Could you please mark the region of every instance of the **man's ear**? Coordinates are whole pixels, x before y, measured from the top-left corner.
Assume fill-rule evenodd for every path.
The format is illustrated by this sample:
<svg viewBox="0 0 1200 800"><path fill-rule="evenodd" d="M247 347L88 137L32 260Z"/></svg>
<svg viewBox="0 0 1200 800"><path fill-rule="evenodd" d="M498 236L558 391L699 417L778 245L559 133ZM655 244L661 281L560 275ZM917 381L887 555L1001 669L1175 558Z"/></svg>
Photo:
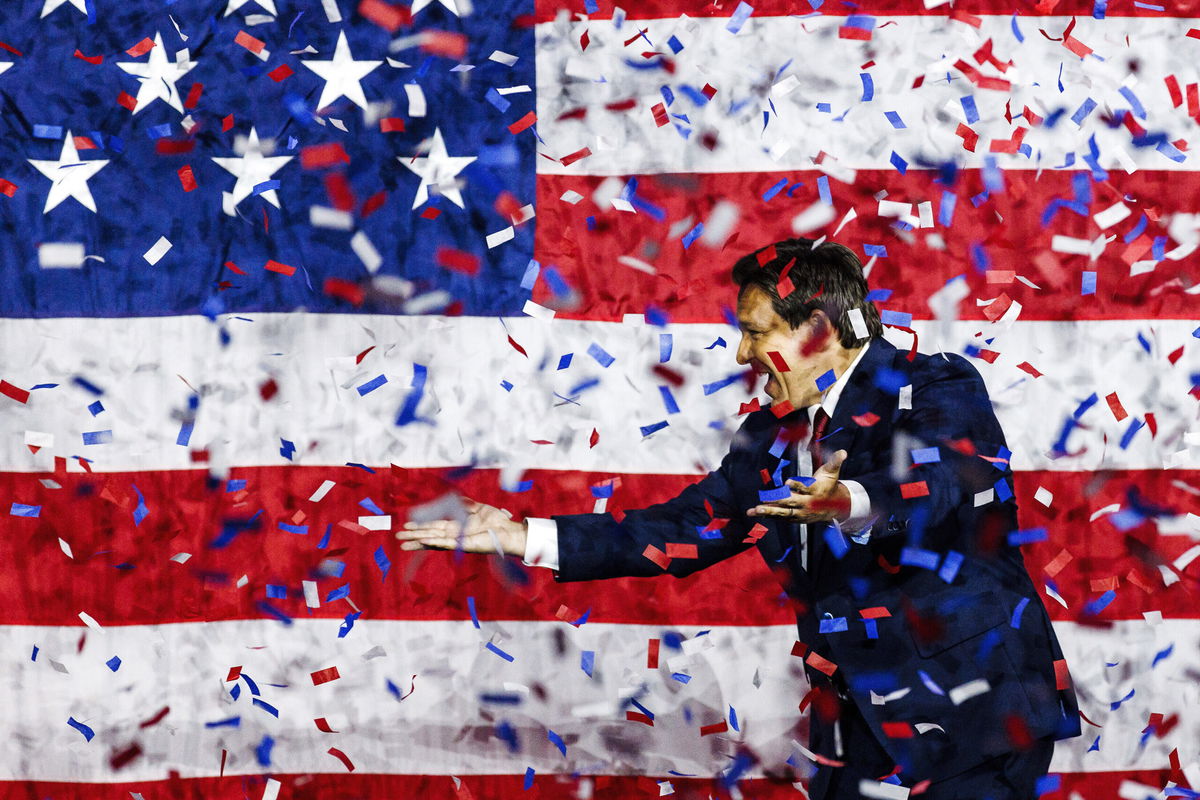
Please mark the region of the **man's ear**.
<svg viewBox="0 0 1200 800"><path fill-rule="evenodd" d="M810 329L809 335L801 347L801 355L806 356L823 349L835 329L827 315L822 309L818 308L812 311L802 326Z"/></svg>

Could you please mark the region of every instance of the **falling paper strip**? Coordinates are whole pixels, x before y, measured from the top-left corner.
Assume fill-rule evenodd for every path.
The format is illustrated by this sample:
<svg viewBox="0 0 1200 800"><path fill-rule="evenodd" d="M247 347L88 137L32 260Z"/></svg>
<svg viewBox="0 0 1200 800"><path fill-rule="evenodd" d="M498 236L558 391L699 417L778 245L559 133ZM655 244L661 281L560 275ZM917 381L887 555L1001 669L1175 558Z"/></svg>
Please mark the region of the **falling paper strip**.
<svg viewBox="0 0 1200 800"><path fill-rule="evenodd" d="M38 254L39 266L44 269L67 268L78 268L83 265L85 256L84 244L79 243L57 243L49 242L38 245Z"/></svg>
<svg viewBox="0 0 1200 800"><path fill-rule="evenodd" d="M161 259L172 247L171 242L164 237L160 236L153 246L143 255L144 259L152 266L157 264Z"/></svg>

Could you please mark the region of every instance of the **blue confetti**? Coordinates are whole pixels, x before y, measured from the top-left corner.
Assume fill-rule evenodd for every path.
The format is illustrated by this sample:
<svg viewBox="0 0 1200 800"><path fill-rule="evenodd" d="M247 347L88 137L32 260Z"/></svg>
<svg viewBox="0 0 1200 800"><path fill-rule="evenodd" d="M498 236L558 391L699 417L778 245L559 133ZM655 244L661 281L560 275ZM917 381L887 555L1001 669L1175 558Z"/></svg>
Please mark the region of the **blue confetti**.
<svg viewBox="0 0 1200 800"><path fill-rule="evenodd" d="M671 678L684 685L689 684L693 677L685 673L677 673L672 673Z"/></svg>
<svg viewBox="0 0 1200 800"><path fill-rule="evenodd" d="M475 597L473 596L468 596L467 600L468 610L473 624L476 629L480 629L480 622L477 615Z"/></svg>
<svg viewBox="0 0 1200 800"><path fill-rule="evenodd" d="M79 731L84 737L86 741L90 742L95 735L93 729L86 725L74 719L73 717L69 717L67 723L69 725Z"/></svg>
<svg viewBox="0 0 1200 800"><path fill-rule="evenodd" d="M669 423L665 420L648 425L640 427L641 435L644 437L648 436L668 426Z"/></svg>
<svg viewBox="0 0 1200 800"><path fill-rule="evenodd" d="M534 780L535 772L534 768L528 766L525 773L523 790L527 791L532 788Z"/></svg>
<svg viewBox="0 0 1200 800"><path fill-rule="evenodd" d="M515 660L513 656L503 651L492 642L488 642L486 645L486 649L487 649L509 662L513 662Z"/></svg>
<svg viewBox="0 0 1200 800"><path fill-rule="evenodd" d="M107 667L113 672L117 672L121 665L122 661L119 657L114 655L112 658L105 662Z"/></svg>
<svg viewBox="0 0 1200 800"><path fill-rule="evenodd" d="M962 553L952 550L947 552L938 574L941 579L948 584L953 582L959 570L965 559Z"/></svg>
<svg viewBox="0 0 1200 800"><path fill-rule="evenodd" d="M1015 11L1011 18L1011 29L1014 36L1019 43L1024 43L1025 38L1017 23L1017 14Z"/></svg>
<svg viewBox="0 0 1200 800"><path fill-rule="evenodd" d="M719 337L712 343L703 349L707 350L711 350L717 347L726 348L727 344L723 337Z"/></svg>
<svg viewBox="0 0 1200 800"><path fill-rule="evenodd" d="M566 747L565 743L559 735L552 730L548 730L547 737L549 742L553 744L560 752L564 756L566 756Z"/></svg>
<svg viewBox="0 0 1200 800"><path fill-rule="evenodd" d="M1016 606L1011 616L1010 627L1016 629L1020 629L1021 619L1024 611L1030 601L1029 597L1023 597Z"/></svg>
<svg viewBox="0 0 1200 800"><path fill-rule="evenodd" d="M206 722L204 727L211 729L221 727L229 727L236 728L240 727L240 716L237 716L213 722Z"/></svg>
<svg viewBox="0 0 1200 800"><path fill-rule="evenodd" d="M1013 531L1008 536L1008 543L1013 546L1018 546L1047 540L1048 536L1047 529L1043 527Z"/></svg>
<svg viewBox="0 0 1200 800"><path fill-rule="evenodd" d="M593 342L589 347L587 352L592 358L604 368L608 368L616 359L608 353L599 345Z"/></svg>
<svg viewBox="0 0 1200 800"><path fill-rule="evenodd" d="M816 378L815 383L819 391L823 392L835 383L836 383L837 377L833 370L831 369Z"/></svg>
<svg viewBox="0 0 1200 800"><path fill-rule="evenodd" d="M87 407L88 411L93 415L91 416L96 416L101 413L105 410L101 402L98 400L92 403Z"/></svg>
<svg viewBox="0 0 1200 800"><path fill-rule="evenodd" d="M40 124L33 125L33 136L36 138L57 140L63 138L63 128L59 126Z"/></svg>
<svg viewBox="0 0 1200 800"><path fill-rule="evenodd" d="M662 385L659 389L665 407L668 414L676 414L680 412L679 407L668 386Z"/></svg>
<svg viewBox="0 0 1200 800"><path fill-rule="evenodd" d="M355 388L361 397L373 391L386 384L389 381L385 375L381 374Z"/></svg>
<svg viewBox="0 0 1200 800"><path fill-rule="evenodd" d="M939 556L935 551L912 547L906 547L901 550L900 563L903 565L920 567L931 570L935 570L938 568Z"/></svg>
<svg viewBox="0 0 1200 800"><path fill-rule="evenodd" d="M271 762L271 752L275 742L269 735L264 735L260 743L255 750L256 758L260 766L270 766Z"/></svg>
<svg viewBox="0 0 1200 800"><path fill-rule="evenodd" d="M737 382L743 377L741 373L733 373L726 378L703 385L702 389L705 396L709 396L717 391Z"/></svg>
<svg viewBox="0 0 1200 800"><path fill-rule="evenodd" d="M945 692L924 670L918 670L918 675L927 689L933 693L940 696L945 696Z"/></svg>
<svg viewBox="0 0 1200 800"><path fill-rule="evenodd" d="M1110 703L1110 711L1115 711L1124 703L1129 700L1136 694L1136 690L1131 688L1127 695L1119 700Z"/></svg>
<svg viewBox="0 0 1200 800"><path fill-rule="evenodd" d="M522 278L520 285L521 289L529 290L533 289L540 271L540 264L535 260L531 259L528 264Z"/></svg>
<svg viewBox="0 0 1200 800"><path fill-rule="evenodd" d="M348 597L350 593L350 584L347 583L332 590L325 598L325 602L328 603Z"/></svg>
<svg viewBox="0 0 1200 800"><path fill-rule="evenodd" d="M965 95L960 98L960 102L962 106L967 124L973 124L979 121L980 118L974 97L970 95Z"/></svg>
<svg viewBox="0 0 1200 800"><path fill-rule="evenodd" d="M936 463L940 462L940 454L937 446L910 450L911 456L914 464Z"/></svg>
<svg viewBox="0 0 1200 800"><path fill-rule="evenodd" d="M867 73L860 73L860 77L863 89L862 90L861 102L870 102L873 98L874 92L874 88L872 76Z"/></svg>
<svg viewBox="0 0 1200 800"><path fill-rule="evenodd" d="M939 207L939 224L944 227L950 227L952 223L957 199L957 195L948 190L943 190L941 201Z"/></svg>
<svg viewBox="0 0 1200 800"><path fill-rule="evenodd" d="M822 175L817 178L818 193L821 201L829 205L833 205L832 197L829 186L828 176Z"/></svg>
<svg viewBox="0 0 1200 800"><path fill-rule="evenodd" d="M281 521L277 523L277 528L282 531L297 535L308 535L308 525L297 525L286 523Z"/></svg>
<svg viewBox="0 0 1200 800"><path fill-rule="evenodd" d="M258 195L266 192L280 189L282 183L277 179L273 179L258 183L253 188L253 195ZM167 133L169 136L169 127Z"/></svg>
<svg viewBox="0 0 1200 800"><path fill-rule="evenodd" d="M684 249L688 249L691 245L703 232L703 223L698 223L682 237L682 242Z"/></svg>
<svg viewBox="0 0 1200 800"><path fill-rule="evenodd" d="M41 505L30 505L13 502L10 508L10 515L19 517L36 518L40 516Z"/></svg>
<svg viewBox="0 0 1200 800"><path fill-rule="evenodd" d="M1090 601L1085 606L1084 611L1085 615L1094 616L1102 612L1116 597L1116 592L1112 590L1106 590L1101 596Z"/></svg>
<svg viewBox="0 0 1200 800"><path fill-rule="evenodd" d="M911 313L899 312L891 310L884 310L880 312L881 322L885 325L897 327L910 328L912 321L912 317Z"/></svg>
<svg viewBox="0 0 1200 800"><path fill-rule="evenodd" d="M894 151L892 151L889 160L893 167L902 175L906 174L908 164L906 160Z"/></svg>
<svg viewBox="0 0 1200 800"><path fill-rule="evenodd" d="M993 486L998 502L1007 502L1013 498L1013 493L1006 479L1000 478Z"/></svg>
<svg viewBox="0 0 1200 800"><path fill-rule="evenodd" d="M819 633L826 634L840 632L844 632L848 630L848 620L844 617L831 618L827 617L820 620L819 627Z"/></svg>
<svg viewBox="0 0 1200 800"><path fill-rule="evenodd" d="M424 388L427 380L428 372L426 365L413 363L414 374L410 384L410 390L397 417L395 424L401 427L417 421L416 410L423 396Z"/></svg>
<svg viewBox="0 0 1200 800"><path fill-rule="evenodd" d="M907 127L898 113L894 111L885 111L885 116L895 129L904 129Z"/></svg>
<svg viewBox="0 0 1200 800"><path fill-rule="evenodd" d="M1096 291L1097 279L1097 273L1094 271L1082 271L1081 276L1081 296L1094 295Z"/></svg>
<svg viewBox="0 0 1200 800"><path fill-rule="evenodd" d="M840 528L835 525L829 525L825 527L824 538L826 543L834 557L839 560L844 557L849 550L849 543Z"/></svg>
<svg viewBox="0 0 1200 800"><path fill-rule="evenodd" d="M666 363L670 360L673 350L673 335L669 333L663 333L659 335L659 363Z"/></svg>
<svg viewBox="0 0 1200 800"><path fill-rule="evenodd" d="M731 728L735 731L740 732L740 729L736 712L734 708L730 704L729 709L729 723Z"/></svg>
<svg viewBox="0 0 1200 800"><path fill-rule="evenodd" d="M279 451L281 456L290 460L296 449L295 445L291 441L281 438L281 447Z"/></svg>
<svg viewBox="0 0 1200 800"><path fill-rule="evenodd" d="M1157 652L1152 662L1151 667L1155 667L1161 661L1167 658L1173 653L1174 643L1170 643L1165 649Z"/></svg>
<svg viewBox="0 0 1200 800"><path fill-rule="evenodd" d="M1082 127L1082 123L1091 112L1095 109L1097 105L1096 101L1089 97L1082 103L1072 116L1071 119L1076 125Z"/></svg>
<svg viewBox="0 0 1200 800"><path fill-rule="evenodd" d="M561 356L557 366L557 370L563 370L568 368L572 361L573 353L568 353Z"/></svg>
<svg viewBox="0 0 1200 800"><path fill-rule="evenodd" d="M374 554L374 559L381 572L381 580L385 580L391 567L391 563L386 554L382 545L380 545Z"/></svg>
<svg viewBox="0 0 1200 800"><path fill-rule="evenodd" d="M112 430L99 430L101 431L82 432L82 441L85 446L92 445L101 445L113 442L113 434Z"/></svg>
<svg viewBox="0 0 1200 800"><path fill-rule="evenodd" d="M274 717L279 718L279 712L277 708L257 697L252 697L252 703L254 706L262 709Z"/></svg>
<svg viewBox="0 0 1200 800"><path fill-rule="evenodd" d="M768 202L787 186L788 182L788 178L783 178L769 188L763 193L762 198L764 202Z"/></svg>
<svg viewBox="0 0 1200 800"><path fill-rule="evenodd" d="M1122 436L1119 446L1123 450L1127 449L1136 435L1145 424L1142 420L1135 417L1131 421L1128 427Z"/></svg>
<svg viewBox="0 0 1200 800"><path fill-rule="evenodd" d="M743 0L736 9L726 25L726 30L734 34L739 33L745 23L750 17L754 11L753 7Z"/></svg>
<svg viewBox="0 0 1200 800"><path fill-rule="evenodd" d="M594 665L595 661L595 651L586 650L581 652L581 660L580 667L589 677L593 676Z"/></svg>
<svg viewBox="0 0 1200 800"><path fill-rule="evenodd" d="M791 494L791 490L787 486L769 489L759 490L758 494L760 503L767 503L780 501L790 498Z"/></svg>

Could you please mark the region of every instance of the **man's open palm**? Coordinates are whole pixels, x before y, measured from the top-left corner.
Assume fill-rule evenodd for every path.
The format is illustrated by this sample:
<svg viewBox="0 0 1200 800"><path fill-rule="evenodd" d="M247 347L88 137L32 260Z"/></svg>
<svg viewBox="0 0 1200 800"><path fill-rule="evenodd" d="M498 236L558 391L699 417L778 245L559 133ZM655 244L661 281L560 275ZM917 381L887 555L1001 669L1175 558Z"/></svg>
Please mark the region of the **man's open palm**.
<svg viewBox="0 0 1200 800"><path fill-rule="evenodd" d="M525 551L526 535L525 523L513 522L511 512L465 498L464 505L467 515L465 521L451 520L438 520L405 523L404 530L396 532L395 537L403 542L402 550L434 549L453 550L476 553L497 553L523 557Z"/></svg>

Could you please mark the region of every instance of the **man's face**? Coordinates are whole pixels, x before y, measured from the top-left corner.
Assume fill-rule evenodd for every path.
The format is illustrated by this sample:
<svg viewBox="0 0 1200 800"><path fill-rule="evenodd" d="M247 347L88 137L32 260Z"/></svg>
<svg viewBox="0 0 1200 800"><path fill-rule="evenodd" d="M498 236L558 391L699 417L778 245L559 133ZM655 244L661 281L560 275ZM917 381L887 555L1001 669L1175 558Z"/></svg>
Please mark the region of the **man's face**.
<svg viewBox="0 0 1200 800"><path fill-rule="evenodd" d="M823 312L816 311L796 329L792 329L785 320L776 313L767 294L755 286L744 291L738 301L737 318L742 333L737 353L737 363L751 366L757 373L769 376L764 390L775 405L789 401L797 410L820 402L821 393L816 386L816 379L834 364L833 352L840 347ZM776 353L788 369L781 370L769 353Z"/></svg>

